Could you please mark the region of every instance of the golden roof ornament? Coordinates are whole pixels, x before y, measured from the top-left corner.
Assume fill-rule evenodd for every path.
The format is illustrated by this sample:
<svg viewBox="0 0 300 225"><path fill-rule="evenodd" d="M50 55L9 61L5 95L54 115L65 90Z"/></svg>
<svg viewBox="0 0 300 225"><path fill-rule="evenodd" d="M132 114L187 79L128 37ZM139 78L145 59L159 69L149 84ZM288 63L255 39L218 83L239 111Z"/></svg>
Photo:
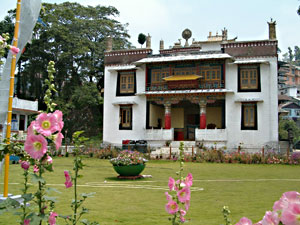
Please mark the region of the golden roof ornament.
<svg viewBox="0 0 300 225"><path fill-rule="evenodd" d="M186 29L182 32L182 36L186 41L184 47L189 47L188 40L190 37L191 39L192 34L191 30L187 29Z"/></svg>

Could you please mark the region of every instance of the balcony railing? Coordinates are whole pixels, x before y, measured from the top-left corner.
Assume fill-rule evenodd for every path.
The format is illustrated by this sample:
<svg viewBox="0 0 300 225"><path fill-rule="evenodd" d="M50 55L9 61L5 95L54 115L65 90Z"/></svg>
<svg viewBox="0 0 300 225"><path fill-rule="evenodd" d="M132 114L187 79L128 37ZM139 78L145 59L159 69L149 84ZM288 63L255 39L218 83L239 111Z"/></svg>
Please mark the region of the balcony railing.
<svg viewBox="0 0 300 225"><path fill-rule="evenodd" d="M146 91L160 91L177 90L181 90L200 89L221 89L225 88L225 84L224 81L218 81L214 82L202 82L196 85L187 86L189 85L182 86L180 85L170 87L166 82L160 83L155 83L157 84L151 83L147 83L146 87Z"/></svg>
<svg viewBox="0 0 300 225"><path fill-rule="evenodd" d="M172 128L170 129L146 129L145 132L145 140L165 140L165 141L169 140L173 140L174 138L174 129Z"/></svg>
<svg viewBox="0 0 300 225"><path fill-rule="evenodd" d="M227 141L227 130L225 129L197 129L196 127L195 132L195 137L196 141L201 141L218 142L222 142Z"/></svg>

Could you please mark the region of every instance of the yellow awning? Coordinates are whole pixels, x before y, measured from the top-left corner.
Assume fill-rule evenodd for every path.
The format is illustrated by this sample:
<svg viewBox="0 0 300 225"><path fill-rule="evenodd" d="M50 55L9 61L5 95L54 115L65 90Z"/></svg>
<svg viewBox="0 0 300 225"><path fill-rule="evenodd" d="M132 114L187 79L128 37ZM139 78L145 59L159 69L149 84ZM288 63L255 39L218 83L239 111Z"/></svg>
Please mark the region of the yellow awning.
<svg viewBox="0 0 300 225"><path fill-rule="evenodd" d="M171 76L163 78L166 81L173 81L188 80L195 80L201 78L201 76L195 75L173 75L175 76Z"/></svg>

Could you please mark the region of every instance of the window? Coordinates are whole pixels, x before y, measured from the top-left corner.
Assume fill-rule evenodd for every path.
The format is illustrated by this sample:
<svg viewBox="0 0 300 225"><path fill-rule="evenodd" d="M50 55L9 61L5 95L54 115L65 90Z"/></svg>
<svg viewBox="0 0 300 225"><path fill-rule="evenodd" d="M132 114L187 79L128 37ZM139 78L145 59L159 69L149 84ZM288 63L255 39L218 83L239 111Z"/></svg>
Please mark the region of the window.
<svg viewBox="0 0 300 225"><path fill-rule="evenodd" d="M257 107L256 103L242 103L242 116L241 129L244 130L257 130Z"/></svg>
<svg viewBox="0 0 300 225"><path fill-rule="evenodd" d="M201 66L200 69L200 73L203 78L206 82L213 81L221 81L221 66Z"/></svg>
<svg viewBox="0 0 300 225"><path fill-rule="evenodd" d="M163 78L168 77L169 75L169 68L165 68L167 69L152 69L151 74L151 83L160 83L164 81Z"/></svg>
<svg viewBox="0 0 300 225"><path fill-rule="evenodd" d="M120 93L133 93L134 91L134 72L121 72L120 75Z"/></svg>
<svg viewBox="0 0 300 225"><path fill-rule="evenodd" d="M136 84L135 71L122 71L124 72L119 72L118 76L117 87L117 96L123 96L134 95L136 91Z"/></svg>
<svg viewBox="0 0 300 225"><path fill-rule="evenodd" d="M14 131L18 131L18 125L19 127L18 122L17 115L16 114L12 114L11 126L11 130Z"/></svg>
<svg viewBox="0 0 300 225"><path fill-rule="evenodd" d="M174 68L174 75L192 75L196 74L197 69L195 68L197 67L185 67L181 68Z"/></svg>
<svg viewBox="0 0 300 225"><path fill-rule="evenodd" d="M120 120L119 129L130 130L132 129L132 107L131 105L129 106L120 106Z"/></svg>
<svg viewBox="0 0 300 225"><path fill-rule="evenodd" d="M238 71L238 91L241 92L247 92L251 91L260 92L260 73L259 66L255 65L242 65L244 66L239 66Z"/></svg>

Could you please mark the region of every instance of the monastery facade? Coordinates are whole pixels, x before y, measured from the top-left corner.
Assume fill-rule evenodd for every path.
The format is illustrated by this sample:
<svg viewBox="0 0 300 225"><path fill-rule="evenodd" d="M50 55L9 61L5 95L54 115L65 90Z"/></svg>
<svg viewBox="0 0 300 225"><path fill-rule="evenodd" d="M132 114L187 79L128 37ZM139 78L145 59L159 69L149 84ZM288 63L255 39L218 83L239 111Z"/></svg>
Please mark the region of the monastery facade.
<svg viewBox="0 0 300 225"><path fill-rule="evenodd" d="M257 151L265 145L278 142L278 138L277 55L277 44L275 27L276 23L272 19L269 23L269 38L265 40L237 41L237 38L229 39L225 27L220 35L214 35L210 33L206 41L189 41L193 33L188 28L181 33L185 43L178 42L168 49L164 49L164 42L160 40L160 47L159 54L152 54L150 35L147 36L146 48L138 49L112 50L112 39L108 40L107 50L105 54L104 111L104 130L103 137L104 143L118 146L122 145L122 140L147 140L148 144L155 146L163 145L168 141L187 141L208 146L226 146L228 150L233 150L243 143L242 147L249 151Z"/></svg>

